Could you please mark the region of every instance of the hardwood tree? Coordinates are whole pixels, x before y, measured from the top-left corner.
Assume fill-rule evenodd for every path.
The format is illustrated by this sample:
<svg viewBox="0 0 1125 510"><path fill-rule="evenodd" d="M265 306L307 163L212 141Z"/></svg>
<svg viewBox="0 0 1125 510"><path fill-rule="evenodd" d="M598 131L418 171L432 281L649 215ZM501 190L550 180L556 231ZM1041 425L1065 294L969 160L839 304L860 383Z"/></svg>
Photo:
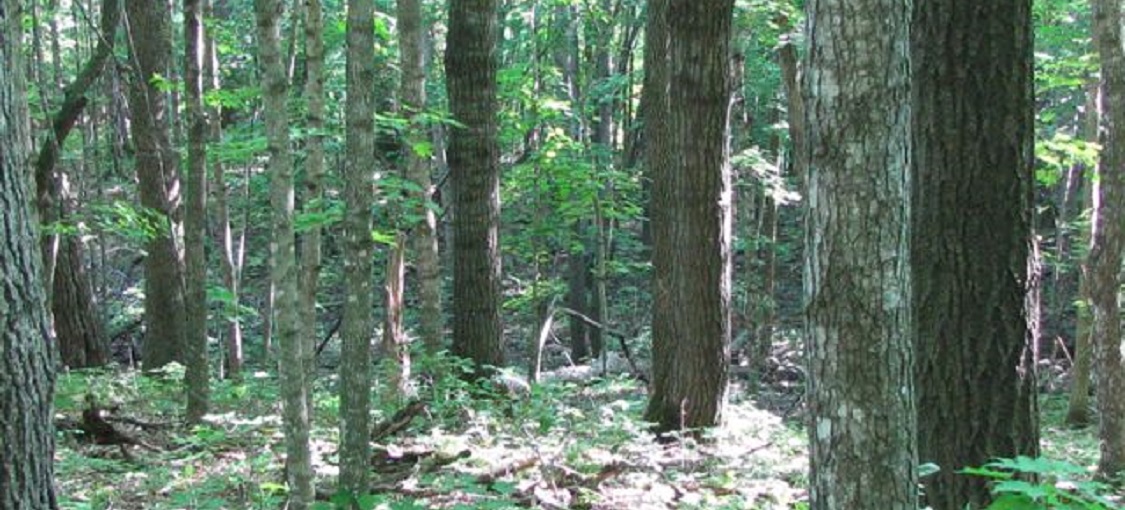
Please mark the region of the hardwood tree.
<svg viewBox="0 0 1125 510"><path fill-rule="evenodd" d="M183 250L183 217L180 192L179 157L172 145L166 97L159 82L168 77L172 59L171 14L169 4L142 0L126 0L127 32L131 52L133 72L129 75L129 98L131 117L131 131L136 149L135 163L141 204L152 217L155 225L146 244L144 291L144 325L143 364L146 369L157 369L173 361L183 361L182 353L187 326L185 312L185 264Z"/></svg>
<svg viewBox="0 0 1125 510"><path fill-rule="evenodd" d="M42 510L57 508L53 476L54 444L53 415L54 359L43 283L41 279L42 261L38 249L32 205L29 159L30 141L26 83L23 64L21 3L16 0L3 0L0 4L0 148L0 232L0 291L6 297L0 304L0 389L0 476L0 508Z"/></svg>
<svg viewBox="0 0 1125 510"><path fill-rule="evenodd" d="M732 258L731 253L732 218L728 136L730 89L729 63L733 1L706 3L687 0L671 0L664 6L650 1L650 16L664 16L667 37L663 76L668 81L653 83L655 94L665 94L667 117L654 116L650 119L668 119L662 133L647 142L665 153L650 163L652 175L652 211L660 211L653 219L653 382L644 419L655 423L658 432L712 426L720 423L728 379L730 351ZM661 51L659 45L647 51Z"/></svg>
<svg viewBox="0 0 1125 510"><path fill-rule="evenodd" d="M203 100L203 70L205 53L203 18L204 0L184 0L184 66L188 133L187 167L185 174L185 247L186 271L185 318L191 326L185 329L184 349L185 365L185 386L187 397L186 419L190 423L198 423L206 413L209 406L209 378L206 283L207 277L205 242L206 237L207 125Z"/></svg>
<svg viewBox="0 0 1125 510"><path fill-rule="evenodd" d="M345 189L345 225L344 256L345 300L341 333L342 346L340 372L340 422L341 432L340 467L340 489L356 497L366 493L369 465L370 354L374 329L372 277L374 249L371 233L372 225L371 208L374 202L375 120L374 86L375 82L374 25L374 0L349 0L347 14L347 87Z"/></svg>
<svg viewBox="0 0 1125 510"><path fill-rule="evenodd" d="M810 43L803 68L808 184L808 203L805 257L806 345L809 372L810 508L820 510L844 508L906 510L917 509L914 380L909 253L911 80L909 54L910 4L891 0L813 0L806 4Z"/></svg>
<svg viewBox="0 0 1125 510"><path fill-rule="evenodd" d="M289 85L284 62L280 49L280 24L285 6L280 0L254 0L266 132L269 156L267 169L270 176L270 194L272 237L270 244L270 278L274 291L276 316L274 330L280 348L280 378L286 450L286 471L289 490L289 508L304 510L314 501L313 476L309 439L310 417L304 350L307 343L300 336L300 318L294 230L294 183L288 127L287 97Z"/></svg>
<svg viewBox="0 0 1125 510"><path fill-rule="evenodd" d="M1125 51L1122 47L1122 7L1117 0L1094 0L1092 4L1094 24L1094 39L1101 65L1102 120L1099 138L1101 147L1093 196L1092 242L1085 269L1088 277L1086 281L1092 314L1091 333L1095 362L1095 382L1099 420L1100 456L1097 470L1101 477L1113 478L1125 470L1125 399L1125 374L1122 370L1121 343L1122 330L1119 307L1120 273L1125 236Z"/></svg>
<svg viewBox="0 0 1125 510"><path fill-rule="evenodd" d="M410 237L410 249L414 258L419 297L419 335L428 350L433 353L440 349L443 333L443 321L441 305L441 271L438 248L436 215L428 204L433 200L434 186L431 180L428 158L419 152L421 145L427 142L425 126L419 121L427 103L425 87L425 51L426 31L423 26L422 2L418 0L397 0L397 15L400 52L400 66L402 70L400 99L404 115L412 120L404 141L405 174L418 190L413 193L411 215L419 218Z"/></svg>
<svg viewBox="0 0 1125 510"><path fill-rule="evenodd" d="M1078 298L1074 306L1076 314L1074 349L1066 422L1069 426L1077 428L1089 425L1091 418L1089 406L1089 393L1093 356L1090 335L1089 281L1090 275L1084 263L1078 275ZM1099 85L1095 82L1086 86L1086 97L1082 131L1083 139L1091 143L1097 143L1100 117ZM1082 210L1093 203L1094 184L1092 180L1081 187L1081 200L1078 209ZM1079 182L1085 181L1092 170L1083 165L1081 169L1074 169ZM1091 238L1091 230L1085 228L1076 244L1088 246ZM1092 229L1097 227L1096 215L1092 215L1090 225Z"/></svg>
<svg viewBox="0 0 1125 510"><path fill-rule="evenodd" d="M323 184L325 169L324 131L325 127L324 58L324 21L320 0L305 0L305 23L304 30L306 79L304 92L307 109L305 119L309 134L306 140L306 152L304 183L304 213L313 217L324 212ZM314 222L303 233L301 241L301 312L302 336L309 344L305 357L306 369L311 378L309 385L313 386L316 371L315 344L318 338L317 319L317 296L319 276L322 266L321 240L323 227L319 222Z"/></svg>
<svg viewBox="0 0 1125 510"><path fill-rule="evenodd" d="M499 366L503 364L500 285L501 269L499 238L500 201L499 179L500 175L496 93L498 22L497 0L449 0L449 27L445 60L447 89L452 117L462 125L450 130L448 160L453 186L453 354L473 360L477 368L477 375L485 375L485 366Z"/></svg>
<svg viewBox="0 0 1125 510"><path fill-rule="evenodd" d="M916 5L911 37L913 84L913 135L911 245L919 461L936 463L942 470L924 480L926 503L937 509L982 508L991 500L988 479L958 474L961 468L981 465L997 457L1036 456L1038 451L1036 388L1029 354L1032 340L1025 299L1029 291L1030 273L1033 123L1031 0L1002 0L972 5L951 0L931 0Z"/></svg>
<svg viewBox="0 0 1125 510"><path fill-rule="evenodd" d="M100 366L109 362L109 342L97 305L85 261L85 248L80 236L53 234L42 231L40 241L52 323L59 345L61 361L66 367L77 368ZM88 92L105 68L114 49L121 15L120 0L104 0L99 19L97 45L78 75L63 91L63 100L52 122L52 126L40 148L35 164L35 176L37 188L37 209L41 226L71 221L76 208L76 198L67 174L58 167L62 145L77 124L88 102Z"/></svg>

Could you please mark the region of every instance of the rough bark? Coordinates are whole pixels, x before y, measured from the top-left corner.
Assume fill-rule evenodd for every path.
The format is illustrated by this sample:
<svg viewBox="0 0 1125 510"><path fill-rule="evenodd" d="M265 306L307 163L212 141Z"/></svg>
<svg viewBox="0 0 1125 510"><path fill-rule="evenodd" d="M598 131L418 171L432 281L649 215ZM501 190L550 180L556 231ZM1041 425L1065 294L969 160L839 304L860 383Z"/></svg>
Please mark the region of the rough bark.
<svg viewBox="0 0 1125 510"><path fill-rule="evenodd" d="M1005 0L973 5L953 0L934 0L917 5L912 32L912 60L914 81L911 257L915 330L919 461L936 463L942 471L924 480L926 503L937 509L983 508L991 500L988 480L956 473L966 466L980 466L996 457L1037 456L1038 440L1033 368L1023 361L1032 336L1024 303L1032 282L1028 271L1031 237L1033 110L1030 0Z"/></svg>
<svg viewBox="0 0 1125 510"><path fill-rule="evenodd" d="M136 171L141 205L157 220L157 227L146 243L147 255L144 260L145 278L143 366L146 370L159 368L173 361L183 361L182 351L185 337L185 292L183 248L183 234L178 157L171 143L171 131L167 117L166 96L152 80L156 76L167 77L172 58L171 29L171 15L168 4L143 0L126 0L125 8L133 69L129 76L129 99L132 125L131 130L136 150Z"/></svg>
<svg viewBox="0 0 1125 510"><path fill-rule="evenodd" d="M1071 383L1066 421L1069 426L1084 427L1090 423L1089 395L1091 366L1093 358L1090 337L1091 312L1088 304L1090 297L1088 286L1089 275L1084 264L1079 270L1078 295L1080 300L1076 307L1075 344L1073 352L1074 364L1071 371ZM1083 136L1089 142L1097 142L1100 115L1099 86L1095 83L1087 87L1087 92ZM1082 201L1078 208L1082 210L1093 204L1093 183L1091 178L1083 187ZM1092 236L1091 230L1084 230L1079 244L1088 246ZM1090 221L1090 228L1096 227L1096 222ZM1084 175L1080 178L1084 180L1088 178Z"/></svg>
<svg viewBox="0 0 1125 510"><path fill-rule="evenodd" d="M1115 0L1096 0L1092 3L1094 23L1094 38L1101 64L1102 124L1099 139L1104 150L1100 151L1094 195L1092 243L1087 262L1088 286L1092 316L1091 342L1094 346L1097 402L1099 422L1100 456L1098 464L1098 475L1108 478L1116 477L1125 467L1125 393L1125 373L1122 369L1121 346L1122 327L1119 312L1120 273L1125 236L1125 51L1122 47L1121 4Z"/></svg>
<svg viewBox="0 0 1125 510"><path fill-rule="evenodd" d="M411 215L419 219L411 231L409 246L414 262L419 298L419 335L426 349L432 353L440 350L443 336L443 319L441 305L441 270L438 248L436 215L429 205L433 201L434 185L431 180L429 157L416 151L414 147L427 141L428 134L424 125L412 118L425 110L427 101L425 90L425 45L426 31L424 27L421 0L397 0L397 11L400 52L400 66L402 70L400 99L403 106L403 113L413 119L404 141L405 177L415 184L419 190L413 192Z"/></svg>
<svg viewBox="0 0 1125 510"><path fill-rule="evenodd" d="M57 508L53 482L54 437L52 405L54 378L54 363L44 288L41 278L42 259L38 250L28 168L30 145L28 111L21 42L22 29L21 1L4 0L0 5L0 148L0 235L0 343L0 430L0 508L39 510Z"/></svg>
<svg viewBox="0 0 1125 510"><path fill-rule="evenodd" d="M323 14L320 0L305 0L305 55L306 79L304 93L307 105L306 126L310 133L307 139L304 184L304 212L309 215L316 215L323 212L323 179L325 167L325 156L322 131L325 127L325 119ZM309 343L305 362L311 388L316 374L315 343L318 337L317 304L318 282L322 261L321 248L322 226L316 222L302 234L301 251L301 310L302 336Z"/></svg>
<svg viewBox="0 0 1125 510"><path fill-rule="evenodd" d="M186 270L185 318L190 326L186 328L184 349L185 361L185 388L187 396L186 419L188 423L198 423L207 412L209 405L209 375L206 284L207 278L205 243L206 236L207 156L206 150L207 126L203 101L203 69L205 54L203 19L203 0L184 0L184 64L187 116L187 135L188 139L185 196L185 248Z"/></svg>
<svg viewBox="0 0 1125 510"><path fill-rule="evenodd" d="M500 286L501 266L499 239L500 199L499 192L499 156L496 90L498 25L497 0L450 0L446 59L447 91L453 118L464 126L451 129L448 162L454 189L453 250L453 354L473 360L477 368L477 375L485 375L485 366L503 365Z"/></svg>
<svg viewBox="0 0 1125 510"><path fill-rule="evenodd" d="M909 242L910 113L909 4L893 0L811 0L807 5L810 44L803 69L807 134L808 206L805 262L806 346L809 371L810 508L815 510L848 509L916 510L917 506L913 345L911 340Z"/></svg>
<svg viewBox="0 0 1125 510"><path fill-rule="evenodd" d="M374 246L371 236L374 175L372 165L376 154L375 131L375 66L373 20L375 6L372 0L349 0L347 23L347 88L345 190L346 203L344 253L345 301L341 331L342 346L340 423L341 429L340 474L340 489L356 497L367 492L369 449L370 356L374 327L372 276Z"/></svg>
<svg viewBox="0 0 1125 510"><path fill-rule="evenodd" d="M659 148L665 152L657 164L667 165L653 170L652 211L660 211L653 221L653 379L645 419L656 424L657 432L714 426L720 423L728 378L730 353L732 260L731 255L732 217L728 133L731 80L729 65L733 2L728 0L708 4L689 0L672 0L662 7L650 2L651 16L666 16L667 38L664 83L654 83L656 95L667 91L667 117L646 116L649 120L667 118L666 131Z"/></svg>
<svg viewBox="0 0 1125 510"><path fill-rule="evenodd" d="M267 170L270 176L270 190L272 237L270 244L270 272L276 311L274 330L280 350L280 378L286 450L286 471L289 490L289 509L304 510L310 506L314 498L309 439L309 416L304 350L306 343L300 338L298 282L294 237L294 183L288 127L287 99L288 85L284 62L280 50L280 21L283 15L283 3L278 0L254 0L259 54L258 58L262 82L265 122L269 157Z"/></svg>

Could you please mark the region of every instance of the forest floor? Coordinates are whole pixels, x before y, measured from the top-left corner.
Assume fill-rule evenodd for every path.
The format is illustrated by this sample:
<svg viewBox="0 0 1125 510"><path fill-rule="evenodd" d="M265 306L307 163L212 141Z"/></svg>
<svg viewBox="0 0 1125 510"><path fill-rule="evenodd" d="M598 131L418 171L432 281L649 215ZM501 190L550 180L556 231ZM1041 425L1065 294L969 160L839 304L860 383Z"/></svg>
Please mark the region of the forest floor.
<svg viewBox="0 0 1125 510"><path fill-rule="evenodd" d="M733 386L724 426L699 438L686 437L664 444L656 443L641 418L645 403L644 384L625 376L533 385L530 394L511 396L501 389L481 390L450 376L430 379L419 395L425 406L374 399L375 447L372 458L372 494L359 500L360 509L453 508L579 508L602 509L689 508L806 508L807 441L802 423L801 383L780 378L751 389L743 382ZM103 417L133 445L95 445L80 433L60 431L55 466L62 509L282 509L285 497L282 429L276 379L269 373L248 374L242 382L217 381L206 425L186 428L179 424L182 411L181 373L173 369L162 377L141 376L135 371L72 372L59 376L57 407L59 424L74 426L95 401ZM312 440L319 508L336 509L341 496L333 494L336 475L337 406L334 377L324 374L317 382ZM1044 456L1092 467L1098 454L1093 429L1071 430L1061 424L1066 398L1046 394L1042 400Z"/></svg>

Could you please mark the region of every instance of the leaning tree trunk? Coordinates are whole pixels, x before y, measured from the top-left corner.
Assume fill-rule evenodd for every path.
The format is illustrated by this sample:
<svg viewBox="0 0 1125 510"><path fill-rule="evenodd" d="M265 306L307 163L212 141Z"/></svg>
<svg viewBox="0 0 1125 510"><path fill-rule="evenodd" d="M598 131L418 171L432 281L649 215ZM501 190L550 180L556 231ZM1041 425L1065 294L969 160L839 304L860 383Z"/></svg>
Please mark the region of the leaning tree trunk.
<svg viewBox="0 0 1125 510"><path fill-rule="evenodd" d="M284 9L281 0L255 0L259 57L269 158L268 168L272 211L271 268L271 281L275 290L275 333L280 347L280 370L283 423L286 441L286 470L289 489L289 509L304 510L313 503L314 495L309 440L310 415L308 407L304 349L307 343L300 336L298 292L298 275L294 242L294 188L286 102L288 89L288 82L280 49L280 22Z"/></svg>
<svg viewBox="0 0 1125 510"><path fill-rule="evenodd" d="M448 161L454 189L453 290L454 319L452 353L470 359L476 364L476 376L484 375L486 366L503 365L500 286L501 268L499 237L500 206L499 183L500 178L496 90L498 21L496 0L450 0L446 60L447 89L452 117L464 126L451 130Z"/></svg>
<svg viewBox="0 0 1125 510"><path fill-rule="evenodd" d="M808 189L807 235L805 253L806 336L809 373L810 508L817 510L850 509L915 510L917 506L913 345L911 339L909 241L910 187L910 74L908 40L911 15L909 4L895 0L811 0L807 5L810 44L803 69Z"/></svg>
<svg viewBox="0 0 1125 510"><path fill-rule="evenodd" d="M0 293L5 297L0 306L0 460L0 508L11 509L46 510L57 508L53 482L54 438L52 404L54 377L54 363L44 289L41 278L41 259L38 251L31 202L28 163L30 146L28 110L21 43L22 30L21 1L4 0L0 5L0 148L0 237Z"/></svg>
<svg viewBox="0 0 1125 510"><path fill-rule="evenodd" d="M72 368L100 366L109 362L109 341L94 299L93 287L86 269L83 245L78 235L65 235L42 233L40 241L45 270L53 274L46 274L53 325L59 344L62 364ZM103 71L114 48L115 33L120 21L121 7L119 0L105 0L102 5L98 30L99 38L93 53L74 81L65 88L63 102L52 123L52 129L40 149L35 165L39 221L43 226L69 221L74 209L74 198L65 174L57 168L62 145L77 122L87 103L86 93Z"/></svg>
<svg viewBox="0 0 1125 510"><path fill-rule="evenodd" d="M924 480L926 503L937 509L983 508L991 500L988 479L957 473L964 467L981 465L997 457L1036 456L1038 451L1036 388L1030 359L1024 355L1033 347L1026 300L1034 274L1030 275L1033 122L1031 0L998 0L972 4L951 0L931 0L917 5L912 34L914 84L911 255L915 329L919 461L936 463L942 470Z"/></svg>
<svg viewBox="0 0 1125 510"><path fill-rule="evenodd" d="M1095 43L1101 60L1102 114L1102 128L1099 139L1103 148L1100 154L1094 193L1092 243L1087 263L1090 304L1093 316L1091 338L1095 353L1097 408L1099 419L1100 454L1098 474L1107 478L1116 477L1125 467L1125 392L1125 373L1122 369L1121 346L1122 331L1118 300L1123 247L1125 242L1125 51L1122 47L1121 4L1116 0L1094 0L1093 5Z"/></svg>
<svg viewBox="0 0 1125 510"><path fill-rule="evenodd" d="M663 145L659 168L653 168L652 211L660 211L653 221L653 380L645 417L661 432L719 425L724 404L730 360L732 260L731 256L732 216L728 136L730 88L729 66L733 0L707 3L690 0L672 0L662 7L650 1L650 23L666 23L665 83L652 83L659 95L666 90L667 123L663 138L647 141Z"/></svg>
<svg viewBox="0 0 1125 510"><path fill-rule="evenodd" d="M162 2L127 0L126 5L127 29L134 68L129 80L129 96L132 119L131 129L136 149L136 169L141 205L157 219L156 226L146 244L147 255L144 260L145 280L143 364L146 369L159 368L173 361L183 361L182 352L186 330L182 217L180 202L180 181L177 155L171 144L171 131L166 118L166 96L152 79L158 76L167 76L172 57L171 30L171 15L168 5Z"/></svg>

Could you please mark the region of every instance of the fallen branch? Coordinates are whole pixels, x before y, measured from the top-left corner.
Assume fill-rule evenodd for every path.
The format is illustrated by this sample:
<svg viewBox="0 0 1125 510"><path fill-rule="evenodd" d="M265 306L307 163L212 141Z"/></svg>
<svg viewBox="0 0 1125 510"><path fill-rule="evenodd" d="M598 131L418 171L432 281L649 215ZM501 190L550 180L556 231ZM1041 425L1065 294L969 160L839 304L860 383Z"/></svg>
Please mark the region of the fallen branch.
<svg viewBox="0 0 1125 510"><path fill-rule="evenodd" d="M527 470L539 464L539 457L529 457L508 465L502 466L491 471L478 476L475 481L482 485L491 485L504 476L512 475Z"/></svg>
<svg viewBox="0 0 1125 510"><path fill-rule="evenodd" d="M378 442L407 428L416 416L422 413L426 408L426 402L419 400L412 400L402 409L397 412L389 419L376 424L373 428L371 438L373 442Z"/></svg>

